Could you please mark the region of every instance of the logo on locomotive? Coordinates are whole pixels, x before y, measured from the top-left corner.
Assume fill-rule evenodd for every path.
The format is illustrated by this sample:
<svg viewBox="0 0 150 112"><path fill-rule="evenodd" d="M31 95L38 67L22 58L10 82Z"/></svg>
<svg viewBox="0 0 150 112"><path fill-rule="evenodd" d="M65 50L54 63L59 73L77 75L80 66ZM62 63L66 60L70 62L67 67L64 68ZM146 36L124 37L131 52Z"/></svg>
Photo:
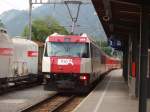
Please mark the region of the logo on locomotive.
<svg viewBox="0 0 150 112"><path fill-rule="evenodd" d="M73 67L74 64L72 59L58 59L58 60L57 64L60 65L67 65L71 64Z"/></svg>

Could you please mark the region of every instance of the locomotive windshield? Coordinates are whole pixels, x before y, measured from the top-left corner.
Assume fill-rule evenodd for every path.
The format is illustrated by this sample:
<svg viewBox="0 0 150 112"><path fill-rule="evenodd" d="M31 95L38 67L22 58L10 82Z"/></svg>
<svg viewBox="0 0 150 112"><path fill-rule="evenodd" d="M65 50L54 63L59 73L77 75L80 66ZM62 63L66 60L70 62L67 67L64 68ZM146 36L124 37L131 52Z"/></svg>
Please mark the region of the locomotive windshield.
<svg viewBox="0 0 150 112"><path fill-rule="evenodd" d="M66 43L58 42L49 42L48 41L46 50L45 55L48 56L71 56L75 57L88 58L89 56L89 44L87 43L74 43L64 42Z"/></svg>

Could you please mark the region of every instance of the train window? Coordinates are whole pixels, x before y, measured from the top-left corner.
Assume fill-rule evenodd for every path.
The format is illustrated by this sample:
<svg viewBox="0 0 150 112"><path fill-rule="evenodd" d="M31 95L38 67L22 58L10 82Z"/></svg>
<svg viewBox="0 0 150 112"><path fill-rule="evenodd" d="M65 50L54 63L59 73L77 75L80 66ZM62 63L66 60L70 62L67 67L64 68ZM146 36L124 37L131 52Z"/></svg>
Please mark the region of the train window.
<svg viewBox="0 0 150 112"><path fill-rule="evenodd" d="M98 48L92 44L91 45L91 56L96 58L99 57L100 57L100 52Z"/></svg>
<svg viewBox="0 0 150 112"><path fill-rule="evenodd" d="M62 42L64 43L60 42L48 42L47 45L47 55L50 56L69 56L78 57L85 58L89 58L89 44L87 43L75 43L71 42L73 43L67 42Z"/></svg>
<svg viewBox="0 0 150 112"><path fill-rule="evenodd" d="M95 52L95 48L93 44L91 44L91 55L92 57L96 57Z"/></svg>
<svg viewBox="0 0 150 112"><path fill-rule="evenodd" d="M99 57L100 56L99 51L98 47L97 49L96 47L96 52L95 53L96 57Z"/></svg>
<svg viewBox="0 0 150 112"><path fill-rule="evenodd" d="M92 43L90 47L91 51L91 56L93 59L94 55L94 48Z"/></svg>

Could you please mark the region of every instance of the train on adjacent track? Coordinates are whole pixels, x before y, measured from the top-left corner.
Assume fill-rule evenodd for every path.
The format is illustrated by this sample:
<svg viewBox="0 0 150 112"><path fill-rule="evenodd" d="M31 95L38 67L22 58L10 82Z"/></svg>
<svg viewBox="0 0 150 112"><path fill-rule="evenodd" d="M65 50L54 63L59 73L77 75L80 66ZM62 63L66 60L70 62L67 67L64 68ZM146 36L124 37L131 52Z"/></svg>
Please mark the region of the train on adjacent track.
<svg viewBox="0 0 150 112"><path fill-rule="evenodd" d="M94 82L103 74L111 70L111 69L120 68L121 64L120 63L120 59L114 58L111 57L105 54L94 41L85 34L79 35L60 35L56 33L55 34L48 36L45 42L45 46L44 51L42 63L42 71L44 75L44 89L47 90L51 90L67 92L87 92L91 87Z"/></svg>
<svg viewBox="0 0 150 112"><path fill-rule="evenodd" d="M16 38L12 38L8 35L6 30L4 29L0 29L0 88L7 88L7 87L15 85L16 83L20 83L21 81L25 82L26 81L30 81L37 80L38 76L38 46L35 42L25 39Z"/></svg>

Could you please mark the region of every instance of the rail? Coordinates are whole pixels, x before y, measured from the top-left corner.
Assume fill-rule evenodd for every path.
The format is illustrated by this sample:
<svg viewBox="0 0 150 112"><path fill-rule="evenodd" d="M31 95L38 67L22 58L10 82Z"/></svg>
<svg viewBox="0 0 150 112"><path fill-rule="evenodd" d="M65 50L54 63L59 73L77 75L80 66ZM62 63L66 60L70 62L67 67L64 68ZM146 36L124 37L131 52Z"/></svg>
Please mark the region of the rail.
<svg viewBox="0 0 150 112"><path fill-rule="evenodd" d="M55 95L48 98L41 102L26 109L21 112L44 112L42 111L51 112L57 112L59 111L64 107L76 97L75 95L61 95L59 93L55 94Z"/></svg>

